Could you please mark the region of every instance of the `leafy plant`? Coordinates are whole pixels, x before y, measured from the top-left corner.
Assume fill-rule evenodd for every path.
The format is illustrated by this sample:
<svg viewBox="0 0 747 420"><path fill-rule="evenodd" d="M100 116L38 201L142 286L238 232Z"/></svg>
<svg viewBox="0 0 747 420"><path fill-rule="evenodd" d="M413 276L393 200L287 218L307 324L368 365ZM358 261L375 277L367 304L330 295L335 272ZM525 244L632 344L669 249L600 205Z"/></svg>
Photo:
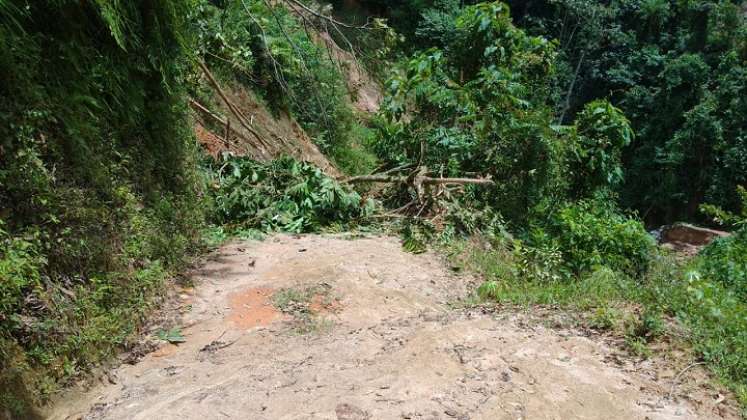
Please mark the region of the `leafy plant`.
<svg viewBox="0 0 747 420"><path fill-rule="evenodd" d="M0 406L2 414L9 406L11 417L25 418L28 408L40 403L66 381L111 356L137 328L171 271L179 268L189 253L197 249L205 208L198 200L202 186L196 162L197 151L191 134L184 93L186 75L191 71L189 39L186 22L190 1L71 2L10 0L0 2L0 220Z"/></svg>
<svg viewBox="0 0 747 420"><path fill-rule="evenodd" d="M543 0L529 3L517 0L509 0L520 26L529 33L557 40L558 50L552 96L562 124L583 114L589 101L605 98L625 113L637 137L622 154L622 161L628 175L625 183L620 185L623 204L638 209L652 225L696 218L699 204L711 203L733 212L739 203L734 187L746 183L747 129L743 115L747 105L747 57L744 40L747 29L742 6L734 2L719 0L682 1L664 0L599 2L588 0Z"/></svg>
<svg viewBox="0 0 747 420"><path fill-rule="evenodd" d="M336 223L352 223L370 213L376 204L370 200L363 200L360 195L345 188L311 164L299 162L290 158L282 158L266 163L260 163L244 157L224 156L223 160L217 164L216 181L213 196L218 222L245 228L259 228L265 231L281 230L293 232L318 231L321 227Z"/></svg>
<svg viewBox="0 0 747 420"><path fill-rule="evenodd" d="M563 254L565 263L576 274L592 271L597 267L605 267L626 272L632 275L640 275L646 271L655 245L653 238L648 234L640 222L619 212L603 195L594 199L584 200L564 206L553 215L549 223L551 232L555 236L556 244Z"/></svg>
<svg viewBox="0 0 747 420"><path fill-rule="evenodd" d="M573 157L573 189L577 196L584 196L598 189L613 188L617 187L623 182L622 153L624 148L630 144L633 138L633 133L628 121L621 111L603 99L587 103L584 108L578 115L574 125L576 129L576 141L572 149Z"/></svg>
<svg viewBox="0 0 747 420"><path fill-rule="evenodd" d="M451 176L460 176L467 172L492 176L497 186L475 195L480 201L487 201L509 221L519 221L527 216L526 208L535 206L543 197L560 192L563 182L561 175L564 144L560 141L561 133L552 127L551 115L546 105L547 77L552 71L553 45L545 39L529 36L512 25L506 6L498 1L463 8L455 20L455 31L442 48L433 48L420 52L403 62L387 83L387 92L380 117L376 121L377 136L372 146L382 159L394 165L422 163L435 173ZM420 163L422 147L426 150Z"/></svg>
<svg viewBox="0 0 747 420"><path fill-rule="evenodd" d="M159 330L156 335L159 339L167 342L173 344L178 344L186 342L186 338L183 335L179 327L175 327L169 330Z"/></svg>
<svg viewBox="0 0 747 420"><path fill-rule="evenodd" d="M737 193L740 199L741 211L739 214L734 213L724 210L717 206L709 204L703 204L700 208L701 212L707 215L715 222L722 225L737 227L747 226L747 190L741 185L737 187Z"/></svg>
<svg viewBox="0 0 747 420"><path fill-rule="evenodd" d="M9 324L8 329L18 328L20 319L18 317L30 292L37 291L42 287L40 271L44 268L46 262L39 250L40 245L32 233L26 237L11 237L3 230L4 224L0 218L0 277L3 281L0 285L0 321Z"/></svg>
<svg viewBox="0 0 747 420"><path fill-rule="evenodd" d="M597 330L605 331L613 329L620 317L620 312L608 306L601 306L595 311L588 322L589 326Z"/></svg>
<svg viewBox="0 0 747 420"><path fill-rule="evenodd" d="M495 280L489 280L484 282L477 288L477 293L479 297L484 300L493 299L497 299L499 296L499 292L500 284Z"/></svg>
<svg viewBox="0 0 747 420"><path fill-rule="evenodd" d="M644 342L648 342L662 335L664 329L664 325L660 314L648 308L641 314L635 314L629 317L625 321L625 333L628 338L634 340L643 340Z"/></svg>
<svg viewBox="0 0 747 420"><path fill-rule="evenodd" d="M403 249L410 253L417 254L424 253L427 249L427 245L433 238L435 236L433 226L417 219L407 219L402 228L401 233L403 245Z"/></svg>
<svg viewBox="0 0 747 420"><path fill-rule="evenodd" d="M734 291L743 301L747 302L747 228L743 227L728 237L717 239L702 250L697 261L697 269L703 277L709 281L719 283L728 289Z"/></svg>

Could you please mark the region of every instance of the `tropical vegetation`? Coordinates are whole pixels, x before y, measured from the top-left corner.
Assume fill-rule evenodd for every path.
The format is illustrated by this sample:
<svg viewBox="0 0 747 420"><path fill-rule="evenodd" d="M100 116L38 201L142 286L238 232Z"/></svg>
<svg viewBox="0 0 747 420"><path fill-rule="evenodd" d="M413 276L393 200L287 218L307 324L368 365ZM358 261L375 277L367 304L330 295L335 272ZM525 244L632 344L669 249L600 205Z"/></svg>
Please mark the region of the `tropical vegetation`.
<svg viewBox="0 0 747 420"><path fill-rule="evenodd" d="M53 1L0 0L0 413L20 416L133 342L149 313L190 258L208 248L212 239L254 231L320 232L362 228L399 232L406 250L419 253L430 247L448 254L458 266L485 277L474 299L522 306L549 305L575 309L586 326L623 336L632 354L646 358L651 343L669 335L676 324L687 332L676 335L747 405L747 118L747 28L744 2L721 0L510 1L404 0L333 1L331 7L310 2L251 0ZM203 77L203 63L224 84L253 92L272 113L292 116L337 169L334 174L284 155L263 162L229 153L208 157L194 138L189 99L216 110L222 99ZM375 116L354 112L346 72L320 38L324 31L382 83L384 98ZM658 246L649 229L677 221L705 224L731 232L688 260ZM381 188L348 177L373 172L403 175ZM426 176L479 182L416 184Z"/></svg>

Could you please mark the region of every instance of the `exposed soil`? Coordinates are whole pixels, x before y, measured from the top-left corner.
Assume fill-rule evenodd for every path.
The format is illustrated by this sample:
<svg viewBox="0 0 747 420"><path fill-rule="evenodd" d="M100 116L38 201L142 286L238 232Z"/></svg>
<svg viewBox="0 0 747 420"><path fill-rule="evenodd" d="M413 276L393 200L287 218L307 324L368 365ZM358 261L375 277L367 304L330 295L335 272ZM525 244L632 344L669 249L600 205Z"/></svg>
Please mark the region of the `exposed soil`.
<svg viewBox="0 0 747 420"><path fill-rule="evenodd" d="M250 122L255 131L261 136L261 142L257 141L252 134L245 129L228 109L223 102L217 101L216 106L220 117L231 121L232 131L228 139L223 139L225 127L217 127L217 133L208 129L209 123L201 114L195 114L196 121L194 128L197 139L213 157L225 152L231 152L238 155L247 156L260 161L265 161L285 155L291 156L299 160L313 163L328 175L336 177L341 174L315 144L294 118L285 112L279 111L273 114L253 92L239 84L226 84L223 88L227 96ZM237 136L236 131L242 134L243 138Z"/></svg>
<svg viewBox="0 0 747 420"><path fill-rule="evenodd" d="M271 301L274 289L268 288L253 288L235 293L229 296L230 310L228 318L233 323L235 327L242 329L247 329L259 326L265 326L280 318L282 314L278 309L274 307Z"/></svg>
<svg viewBox="0 0 747 420"><path fill-rule="evenodd" d="M734 403L711 388L700 365L685 371L671 387L682 366L675 366L662 355L640 363L628 357L610 341L542 315L454 306L475 287L472 279L455 275L439 257L431 254L414 255L403 252L397 239L380 237L349 240L339 236L276 236L261 242L234 243L221 248L194 274L195 292L182 297L190 306L181 321L184 344L165 344L133 365L123 365L108 376L106 383L62 400L49 415L54 419L217 419L640 419L738 418ZM306 319L308 328L299 331L296 325Z"/></svg>
<svg viewBox="0 0 747 420"><path fill-rule="evenodd" d="M327 49L330 56L333 57L341 72L345 77L346 84L351 97L353 108L363 115L373 115L379 110L383 97L382 89L353 54L339 47L328 32L318 32L318 42L322 42Z"/></svg>

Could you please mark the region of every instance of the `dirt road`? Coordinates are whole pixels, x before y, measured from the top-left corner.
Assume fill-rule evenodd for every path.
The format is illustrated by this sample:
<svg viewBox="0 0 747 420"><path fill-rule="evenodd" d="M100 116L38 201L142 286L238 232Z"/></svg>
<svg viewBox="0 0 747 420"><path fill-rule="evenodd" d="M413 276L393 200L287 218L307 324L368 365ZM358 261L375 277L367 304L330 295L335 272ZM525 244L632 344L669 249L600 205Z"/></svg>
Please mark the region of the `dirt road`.
<svg viewBox="0 0 747 420"><path fill-rule="evenodd" d="M414 255L403 252L397 238L348 239L324 236L274 236L262 242L231 243L218 251L194 274L195 288L180 295L185 313L180 323L185 342L178 345L166 344L134 365L124 364L113 372L106 383L59 403L49 417L56 419L347 419L663 419L738 418L733 408L700 383L704 373L695 367L682 376L674 397L667 398L677 369L666 370L666 362L651 361L636 363L621 355L621 351L600 338L589 338L582 330L546 326L531 315L456 308L452 304L465 297L474 286L468 278L455 276L439 257L430 254Z"/></svg>

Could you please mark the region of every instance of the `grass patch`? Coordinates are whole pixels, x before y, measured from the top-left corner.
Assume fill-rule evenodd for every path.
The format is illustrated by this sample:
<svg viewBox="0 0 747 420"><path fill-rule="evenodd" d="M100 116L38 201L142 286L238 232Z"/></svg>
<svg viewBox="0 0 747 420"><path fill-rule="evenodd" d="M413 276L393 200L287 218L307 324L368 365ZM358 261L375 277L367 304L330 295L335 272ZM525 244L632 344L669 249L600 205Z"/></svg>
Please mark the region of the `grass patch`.
<svg viewBox="0 0 747 420"><path fill-rule="evenodd" d="M303 288L285 288L275 293L272 298L273 305L282 312L292 316L292 330L298 335L327 333L334 327L334 322L321 316L321 312L326 311L332 312L336 311L336 299L331 292L331 287L326 284L320 284Z"/></svg>

